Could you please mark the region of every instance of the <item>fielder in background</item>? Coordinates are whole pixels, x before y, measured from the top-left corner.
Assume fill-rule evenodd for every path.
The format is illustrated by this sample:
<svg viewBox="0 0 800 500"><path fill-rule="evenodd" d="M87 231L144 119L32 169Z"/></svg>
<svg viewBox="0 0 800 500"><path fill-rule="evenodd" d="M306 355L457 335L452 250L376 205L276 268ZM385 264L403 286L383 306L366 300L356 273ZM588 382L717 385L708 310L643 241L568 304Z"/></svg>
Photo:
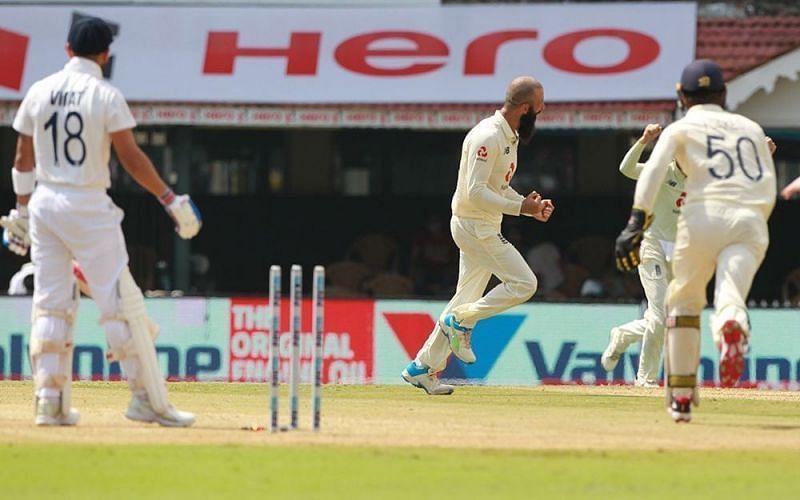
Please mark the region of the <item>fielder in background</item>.
<svg viewBox="0 0 800 500"><path fill-rule="evenodd" d="M654 222L644 233L641 244L638 273L647 301L647 309L642 319L637 319L611 329L608 345L601 358L602 365L606 371L612 371L617 365L620 358L631 344L641 341L641 348L635 385L653 387L658 385L661 355L663 348L665 315L664 300L668 284L672 279L672 252L674 245L677 219L686 196L684 189L685 175L675 161L670 161L665 178L661 184L653 208ZM637 162L647 144L656 139L663 129L659 124L650 124L645 127L642 135L625 155L618 170L629 179L639 179L645 164Z"/></svg>
<svg viewBox="0 0 800 500"><path fill-rule="evenodd" d="M503 107L476 125L467 135L463 143L456 190L452 200L451 234L460 251L459 274L456 291L427 340L413 361L402 372L403 380L433 395L452 394L454 387L440 382L436 374L444 369L451 352L465 363L475 363L476 357L471 346L472 329L479 320L495 315L531 298L537 289L537 279L523 257L501 234L501 225L504 214L516 216L527 215L545 223L553 213L554 204L534 191L525 197L517 193L509 184L517 168L517 150L519 142L527 145L534 135L536 116L545 109L543 86L532 77L524 76L513 80L507 90ZM497 276L502 283L483 295L491 275Z"/></svg>
<svg viewBox="0 0 800 500"><path fill-rule="evenodd" d="M742 374L750 330L746 301L754 276L763 259L769 240L767 220L775 204L776 186L774 166L765 134L760 126L747 118L724 110L726 88L720 67L710 60L696 60L684 69L678 89L679 100L687 110L685 116L667 127L662 133L637 183L632 212L627 225L616 241L617 266L624 271L629 271L639 264L639 246L652 221L656 199L673 158L687 175L685 183L687 196L679 214L673 260L674 279L668 287L665 360L666 394L669 414L677 422L691 420L691 404L699 404L696 377L700 354L700 315L706 302L706 285L716 272L711 329L720 352L720 383L727 388L735 385Z"/></svg>
<svg viewBox="0 0 800 500"><path fill-rule="evenodd" d="M657 387L659 383L659 374L664 341L665 303L667 288L672 279L672 257L679 213L686 197L684 189L685 174L674 160L669 163L666 176L657 195L653 208L653 223L644 233L640 247L638 273L647 301L647 308L643 318L632 321L611 329L609 343L601 358L601 362L605 370L610 372L616 367L620 358L632 343L641 342L639 362L635 386ZM638 161L647 144L656 139L663 129L659 124L650 124L645 127L642 135L626 154L619 167L619 172L636 181L640 176L645 164ZM768 137L767 142L770 153L774 153L777 145Z"/></svg>
<svg viewBox="0 0 800 500"><path fill-rule="evenodd" d="M193 414L179 411L170 404L153 343L157 328L146 314L143 298L129 271L125 241L120 224L124 214L105 193L110 186L109 160L111 144L126 171L144 188L157 197L174 220L178 235L186 240L196 235L201 226L199 214L188 196L176 196L161 179L153 165L136 144L132 131L136 124L122 93L102 79L101 66L108 61L112 32L103 20L87 17L71 26L66 49L70 58L63 70L33 84L21 104L12 126L19 134L12 177L18 207L2 220L10 249L23 256L30 245L35 274L30 352L35 388L35 424L40 425L76 425L80 415L70 405L74 325L79 297L71 259L78 261L101 315L109 347L109 359L119 360L133 395L125 417L132 420L181 427L190 426L195 419Z"/></svg>

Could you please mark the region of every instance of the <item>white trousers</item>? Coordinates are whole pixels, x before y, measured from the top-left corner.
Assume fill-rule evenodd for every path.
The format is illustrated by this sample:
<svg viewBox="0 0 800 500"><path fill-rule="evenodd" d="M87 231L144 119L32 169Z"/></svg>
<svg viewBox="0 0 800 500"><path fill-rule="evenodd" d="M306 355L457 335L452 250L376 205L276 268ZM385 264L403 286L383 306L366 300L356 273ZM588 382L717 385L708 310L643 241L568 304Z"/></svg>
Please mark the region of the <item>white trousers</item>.
<svg viewBox="0 0 800 500"><path fill-rule="evenodd" d="M706 303L706 285L716 271L712 331L716 337L722 325L730 319L736 319L749 334L749 324L746 307L746 301L754 277L764 257L769 241L767 222L763 214L757 209L712 204L684 206L679 221L673 263L674 279L668 289L668 312L670 316L699 316Z"/></svg>
<svg viewBox="0 0 800 500"><path fill-rule="evenodd" d="M81 266L93 296L103 316L112 316L118 312L116 285L121 272L129 262L123 234L120 225L124 214L112 201L104 191L39 184L36 189L29 204L30 215L31 257L36 270L34 277L35 288L33 299L35 307L50 310L61 310L71 308L73 280L72 259L76 260Z"/></svg>
<svg viewBox="0 0 800 500"><path fill-rule="evenodd" d="M647 301L647 309L644 314L643 318L628 322L617 327L622 334L622 341L625 347L637 342L641 342L641 347L637 377L637 385L658 383L661 358L664 342L664 333L666 310L665 302L667 289L672 277L672 265L667 259L661 244L657 240L650 238L645 238L642 242L640 250L641 263L638 267L639 277L644 290Z"/></svg>
<svg viewBox="0 0 800 500"><path fill-rule="evenodd" d="M468 219L452 216L451 221L451 234L460 251L459 276L455 294L444 310L442 316L452 312L463 326L472 327L480 320L495 315L531 298L536 291L538 282L536 277L521 254L502 236L499 225L475 219ZM428 367L431 372L437 372L444 369L451 351L438 323L417 355L416 360L418 364ZM502 282L484 295L486 287L493 274Z"/></svg>
<svg viewBox="0 0 800 500"><path fill-rule="evenodd" d="M31 257L35 268L33 306L40 311L47 311L34 322L31 335L41 340L58 341L67 339L66 323L52 314L72 310L74 278L72 272L72 259L76 260L81 267L103 318L113 318L119 313L119 300L116 286L121 273L128 263L128 256L120 223L124 215L104 191L44 184L38 184L29 204L30 219ZM105 323L108 344L113 348L123 347L131 337L127 326L116 318ZM38 370L52 373L39 373L43 380L58 373L58 362L53 354L44 354ZM123 370L129 378L136 373L136 357L122 361ZM51 392L45 391L42 395L51 396Z"/></svg>

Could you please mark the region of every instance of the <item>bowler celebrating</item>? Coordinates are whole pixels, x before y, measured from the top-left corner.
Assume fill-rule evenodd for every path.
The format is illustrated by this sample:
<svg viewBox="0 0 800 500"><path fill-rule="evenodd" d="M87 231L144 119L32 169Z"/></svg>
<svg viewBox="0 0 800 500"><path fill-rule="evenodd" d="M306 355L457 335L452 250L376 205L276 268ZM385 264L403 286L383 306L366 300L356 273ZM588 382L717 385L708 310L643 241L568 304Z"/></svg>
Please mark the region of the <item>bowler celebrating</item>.
<svg viewBox="0 0 800 500"><path fill-rule="evenodd" d="M475 363L476 357L471 346L472 329L479 320L492 316L528 300L537 290L537 279L523 257L501 234L502 215L527 215L546 223L555 208L551 200L543 198L535 191L524 197L516 192L509 184L517 168L517 150L519 142L527 144L534 135L536 116L545 109L543 87L535 78L524 76L513 80L507 90L503 107L476 125L467 135L463 143L456 190L452 200L451 234L460 251L459 274L455 295L446 307L439 321L414 360L402 372L403 380L433 395L451 394L455 388L441 383L436 374L444 369L451 351L465 363ZM497 276L502 283L483 295L491 275Z"/></svg>

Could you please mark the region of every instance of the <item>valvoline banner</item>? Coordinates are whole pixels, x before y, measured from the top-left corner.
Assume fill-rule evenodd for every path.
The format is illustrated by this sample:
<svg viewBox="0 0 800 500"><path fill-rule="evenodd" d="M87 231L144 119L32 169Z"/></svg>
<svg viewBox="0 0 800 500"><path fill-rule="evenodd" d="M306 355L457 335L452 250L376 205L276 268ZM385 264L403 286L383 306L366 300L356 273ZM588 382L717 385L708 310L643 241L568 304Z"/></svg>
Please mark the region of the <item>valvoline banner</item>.
<svg viewBox="0 0 800 500"><path fill-rule="evenodd" d="M547 383L575 383L584 384L633 383L638 361L638 344L631 347L611 374L604 371L599 362L611 328L640 316L637 305L529 303L477 323L472 339L478 361L467 366L452 358L441 377L475 384L524 385ZM270 312L264 299L240 298L163 298L146 300L148 312L162 327L156 345L163 374L172 380L227 381L268 381L267 363L270 343ZM402 383L399 374L424 343L446 303L438 301L348 300L327 300L324 336L324 383ZM742 385L779 384L797 387L800 382L800 342L796 341L800 309L756 309L750 311L753 333ZM0 379L31 378L28 356L31 298L0 297ZM75 329L75 351L73 373L81 379L106 380L120 378L119 365L105 361L106 343L97 308L90 299L83 299ZM706 310L703 320L702 357L698 377L706 384L717 383L718 354L712 343ZM304 301L301 339L301 380L309 382L311 342L309 301ZM283 379L287 374L290 345L288 330L288 300L283 300L280 346Z"/></svg>
<svg viewBox="0 0 800 500"><path fill-rule="evenodd" d="M482 384L515 385L551 383L605 384L610 383L633 383L638 365L638 343L632 346L612 373L605 373L599 361L607 344L609 331L613 327L639 317L639 307L634 305L589 304L533 304L522 305L477 323L471 342L478 358L476 364L466 365L452 356L441 378ZM446 303L425 301L379 301L376 306L375 318L377 383L398 383L400 372L423 344L433 328ZM762 309L750 311L753 334L742 385L762 383L795 383L800 381L800 343L796 341L797 325L800 320L800 310L788 309L773 310ZM703 318L702 357L698 377L707 385L718 382L718 354L711 339L707 310Z"/></svg>
<svg viewBox="0 0 800 500"><path fill-rule="evenodd" d="M184 298L165 298L161 299L146 299L147 312L160 326L160 333L156 341L158 356L164 375L172 380L220 380L227 372L227 349L228 330L227 321L230 300L226 299ZM31 376L28 349L31 325L31 297L0 297L0 378L14 379ZM92 299L82 298L74 330L75 347L72 371L77 378L96 380L111 380L120 378L119 363L108 363L105 358L106 342L103 327L99 324L100 314Z"/></svg>

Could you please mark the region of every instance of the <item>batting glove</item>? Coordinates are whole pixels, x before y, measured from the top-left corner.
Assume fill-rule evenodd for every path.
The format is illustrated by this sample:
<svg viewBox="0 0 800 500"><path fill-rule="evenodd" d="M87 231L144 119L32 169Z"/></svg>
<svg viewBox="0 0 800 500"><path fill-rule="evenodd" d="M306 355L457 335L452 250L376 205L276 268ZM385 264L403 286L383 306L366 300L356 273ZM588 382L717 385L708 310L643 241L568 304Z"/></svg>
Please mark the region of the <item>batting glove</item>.
<svg viewBox="0 0 800 500"><path fill-rule="evenodd" d="M21 256L26 255L30 247L31 241L29 235L28 211L26 206L19 205L17 209L10 210L9 214L0 218L0 226L4 227L2 238L2 243L11 251Z"/></svg>
<svg viewBox="0 0 800 500"><path fill-rule="evenodd" d="M202 219L199 211L188 195L175 195L171 190L166 193L160 199L166 210L175 223L175 229L178 235L183 239L191 239L197 234L202 226Z"/></svg>
<svg viewBox="0 0 800 500"><path fill-rule="evenodd" d="M634 207L629 218L627 225L616 239L615 246L616 265L619 270L625 272L633 271L640 262L639 250L644 233L651 225L653 217L642 210Z"/></svg>

